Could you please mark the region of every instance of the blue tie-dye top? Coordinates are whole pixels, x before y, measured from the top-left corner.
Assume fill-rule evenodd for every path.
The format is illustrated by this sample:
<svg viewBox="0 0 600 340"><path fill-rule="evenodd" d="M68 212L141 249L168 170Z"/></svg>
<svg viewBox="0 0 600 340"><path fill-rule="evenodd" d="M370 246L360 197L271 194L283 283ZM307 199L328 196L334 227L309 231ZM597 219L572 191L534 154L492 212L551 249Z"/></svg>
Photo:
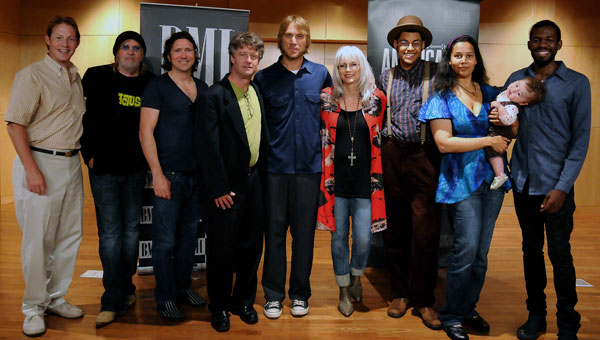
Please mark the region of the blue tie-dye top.
<svg viewBox="0 0 600 340"><path fill-rule="evenodd" d="M460 153L449 153L443 154L439 182L436 194L436 202L452 204L464 200L484 182L491 183L495 174L485 156L484 148L472 151ZM451 90L446 95L439 92L432 96L421 109L419 115L419 120L423 122L436 119L450 119L452 123L452 136L465 138L482 137L487 135L489 126L488 115L490 108L490 102L498 95L499 91L488 85L480 84L483 96L483 103L479 115L475 116L458 98ZM508 191L510 187L510 181L506 181L502 188ZM505 172L509 173L506 169L506 158L504 155Z"/></svg>

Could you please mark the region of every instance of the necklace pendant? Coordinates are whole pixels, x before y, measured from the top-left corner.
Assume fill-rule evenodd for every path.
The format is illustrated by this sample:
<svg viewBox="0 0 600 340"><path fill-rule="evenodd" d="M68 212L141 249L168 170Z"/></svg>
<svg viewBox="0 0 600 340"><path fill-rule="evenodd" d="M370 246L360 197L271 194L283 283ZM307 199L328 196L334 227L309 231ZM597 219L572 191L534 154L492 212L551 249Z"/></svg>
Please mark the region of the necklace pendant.
<svg viewBox="0 0 600 340"><path fill-rule="evenodd" d="M350 165L352 168L353 164L354 159L356 159L356 155L355 157L354 153L352 149L350 155L346 158L350 159Z"/></svg>

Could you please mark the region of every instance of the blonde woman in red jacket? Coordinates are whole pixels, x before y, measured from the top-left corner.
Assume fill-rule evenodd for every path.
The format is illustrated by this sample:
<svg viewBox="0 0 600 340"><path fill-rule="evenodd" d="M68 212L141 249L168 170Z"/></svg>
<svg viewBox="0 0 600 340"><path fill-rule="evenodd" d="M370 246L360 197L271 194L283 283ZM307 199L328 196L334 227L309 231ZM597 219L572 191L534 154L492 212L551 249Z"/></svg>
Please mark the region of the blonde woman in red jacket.
<svg viewBox="0 0 600 340"><path fill-rule="evenodd" d="M335 278L340 290L338 310L345 316L350 316L353 312L351 297L358 302L362 299L362 289L360 277L364 272L370 249L371 233L386 229L386 219L382 178L381 151L381 131L386 103L385 95L376 88L372 70L361 50L354 46L343 46L336 53L333 76L334 87L324 89L321 94L322 175L317 228L332 231L331 247ZM350 260L348 237L350 226L349 219L352 218L352 256Z"/></svg>

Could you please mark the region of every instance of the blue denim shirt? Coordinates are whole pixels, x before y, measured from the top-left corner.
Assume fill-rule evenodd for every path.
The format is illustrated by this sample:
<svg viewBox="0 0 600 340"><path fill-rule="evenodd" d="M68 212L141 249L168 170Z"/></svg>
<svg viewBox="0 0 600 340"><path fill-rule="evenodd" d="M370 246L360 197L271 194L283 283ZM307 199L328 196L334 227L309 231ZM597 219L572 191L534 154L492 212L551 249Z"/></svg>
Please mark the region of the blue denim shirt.
<svg viewBox="0 0 600 340"><path fill-rule="evenodd" d="M529 177L529 195L544 195L555 189L567 193L571 190L584 162L589 144L591 124L591 96L589 79L584 75L567 68L561 61L559 66L555 73L547 77L544 81L547 91L544 101L535 105L525 106L523 113L519 115L519 131L513 151L511 161L511 171L516 185L515 190L521 193L525 183ZM514 81L528 77L535 77L534 67L530 66L513 73L506 82L507 85Z"/></svg>
<svg viewBox="0 0 600 340"><path fill-rule="evenodd" d="M254 79L260 90L264 101L267 124L270 136L270 144L271 150L268 156L268 173L286 174L321 173L320 107L320 92L323 88L332 86L331 76L325 66L317 64L305 59L300 69L296 74L286 69L281 63L281 56L277 62L258 72Z"/></svg>

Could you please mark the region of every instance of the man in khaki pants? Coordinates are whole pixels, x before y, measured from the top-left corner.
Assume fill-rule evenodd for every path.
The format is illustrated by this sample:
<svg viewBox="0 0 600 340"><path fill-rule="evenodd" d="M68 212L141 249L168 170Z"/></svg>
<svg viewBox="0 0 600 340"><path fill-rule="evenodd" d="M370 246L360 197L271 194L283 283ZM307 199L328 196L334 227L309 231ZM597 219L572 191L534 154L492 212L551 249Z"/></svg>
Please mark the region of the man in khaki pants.
<svg viewBox="0 0 600 340"><path fill-rule="evenodd" d="M22 331L28 336L36 336L45 333L44 312L55 314L67 318L78 318L83 315L82 310L66 302L64 298L72 278L77 253L81 242L83 195L79 150L79 140L82 133L82 118L85 108L80 76L70 60L79 44L80 35L74 18L57 16L49 23L45 39L49 51L44 59L28 66L17 73L14 80L9 104L5 118L9 135L18 155L13 166L13 179L15 206L19 225L23 233L21 254L23 273L26 285L22 307L25 318Z"/></svg>

